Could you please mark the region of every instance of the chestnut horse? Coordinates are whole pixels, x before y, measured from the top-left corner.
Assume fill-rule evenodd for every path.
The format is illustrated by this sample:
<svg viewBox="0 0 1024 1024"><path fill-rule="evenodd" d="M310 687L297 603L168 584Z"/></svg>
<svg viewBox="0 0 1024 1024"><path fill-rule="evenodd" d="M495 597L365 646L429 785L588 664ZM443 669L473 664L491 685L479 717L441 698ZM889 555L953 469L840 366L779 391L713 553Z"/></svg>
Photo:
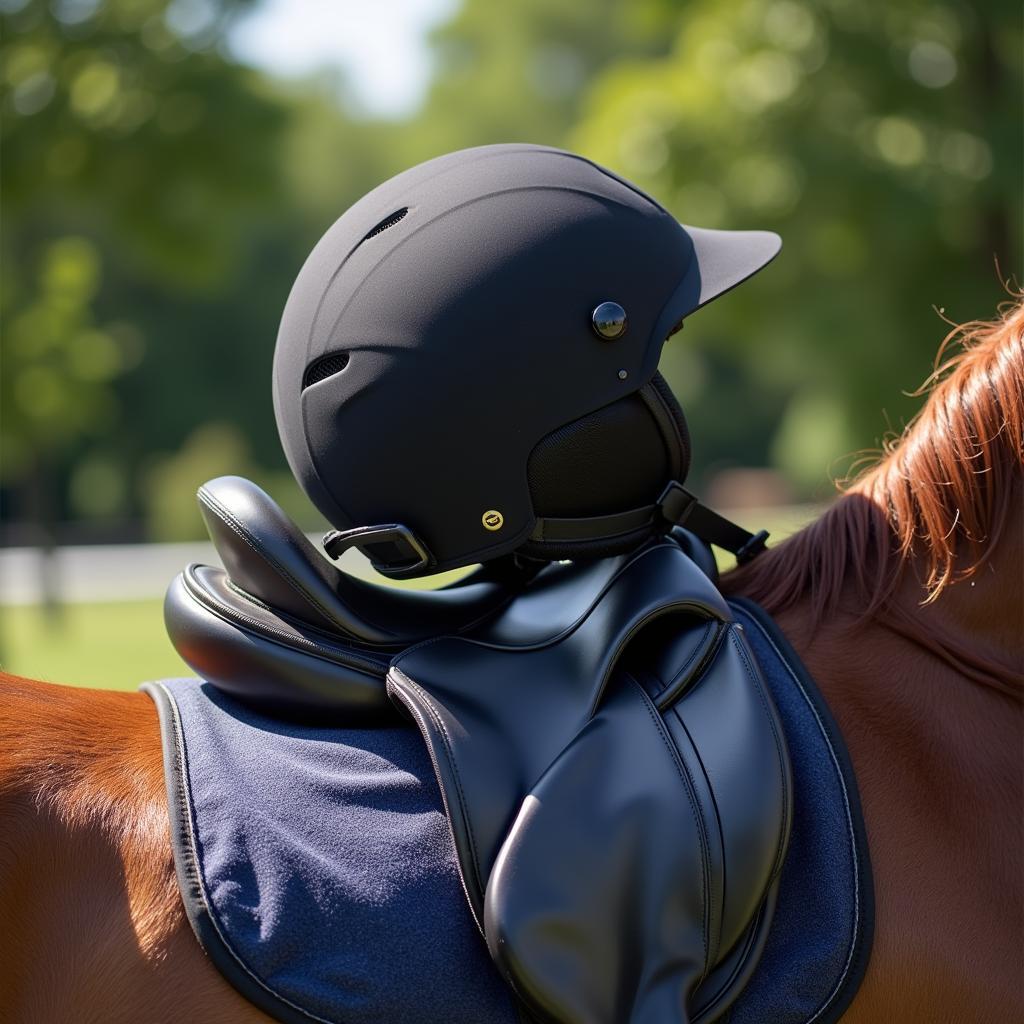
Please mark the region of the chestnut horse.
<svg viewBox="0 0 1024 1024"><path fill-rule="evenodd" d="M773 613L821 687L844 733L858 777L875 877L877 921L873 953L864 982L845 1019L854 1022L984 1022L1024 1020L1021 961L1024 936L1022 824L1024 488L1024 308L1018 303L995 321L965 325L947 338L926 405L912 424L816 523L723 579L725 590L754 598ZM156 708L146 695L61 687L7 676L0 697L0 998L5 1021L245 1022L269 1019L237 995L204 956L186 921L173 870Z"/></svg>

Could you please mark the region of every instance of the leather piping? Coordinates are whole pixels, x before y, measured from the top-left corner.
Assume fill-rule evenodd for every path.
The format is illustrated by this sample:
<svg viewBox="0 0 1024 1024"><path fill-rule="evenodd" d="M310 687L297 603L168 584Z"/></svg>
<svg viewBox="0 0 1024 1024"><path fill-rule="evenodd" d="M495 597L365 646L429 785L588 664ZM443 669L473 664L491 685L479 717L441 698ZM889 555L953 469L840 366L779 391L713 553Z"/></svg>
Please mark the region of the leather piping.
<svg viewBox="0 0 1024 1024"><path fill-rule="evenodd" d="M711 956L712 943L711 930L711 919L712 915L710 883L711 873L709 843L705 818L689 768L672 738L667 732L655 705L645 690L628 672L624 676L638 690L650 717L673 761L687 794L701 848L701 890L703 910L702 931L702 941L704 952L704 962L700 977L700 982L706 977L712 963Z"/></svg>
<svg viewBox="0 0 1024 1024"><path fill-rule="evenodd" d="M380 678L386 673L387 662L345 654L335 654L335 650L328 639L319 643L284 632L245 615L220 601L205 588L193 571L201 567L193 563L182 574L182 579L190 595L202 606L222 620L247 632L282 646L301 650L303 654L321 660L341 664ZM233 586L235 592L259 605L252 597ZM336 656L327 656L327 651ZM304 623L304 628L312 628Z"/></svg>
<svg viewBox="0 0 1024 1024"><path fill-rule="evenodd" d="M471 862L476 890L482 895L484 891L477 848L466 808L464 795L455 759L452 755L449 737L442 721L427 693L413 680L402 672L396 665L392 665L387 677L387 693L399 701L417 721L417 725L424 738L429 734L420 705L411 699L410 690L418 695L444 741L449 767L456 782L459 799L458 831L467 833L472 856ZM425 743L430 758L445 809L449 829L458 851L461 845L456 834L456 821L448 797L448 791L432 744ZM462 863L463 858L456 856L456 864L461 885L475 924L481 935L485 934L477 903L465 878ZM393 686L392 679L403 685Z"/></svg>

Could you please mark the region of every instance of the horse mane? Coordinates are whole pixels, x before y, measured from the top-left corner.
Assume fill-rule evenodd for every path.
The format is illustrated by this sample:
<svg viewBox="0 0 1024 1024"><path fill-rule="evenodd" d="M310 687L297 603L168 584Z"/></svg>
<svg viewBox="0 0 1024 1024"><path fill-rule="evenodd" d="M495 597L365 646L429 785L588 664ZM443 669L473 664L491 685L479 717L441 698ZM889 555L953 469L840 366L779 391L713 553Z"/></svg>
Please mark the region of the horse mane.
<svg viewBox="0 0 1024 1024"><path fill-rule="evenodd" d="M866 619L888 606L909 564L921 575L925 603L934 602L948 586L975 573L997 544L1020 497L1019 479L1024 459L1024 305L1021 291L1001 307L998 318L955 325L939 347L932 374L914 394L929 396L923 407L901 433L885 440L881 449L860 454L849 478L837 484L842 496L814 523L723 578L723 588L752 598L774 614L807 597L819 618L837 607L842 595L854 595Z"/></svg>

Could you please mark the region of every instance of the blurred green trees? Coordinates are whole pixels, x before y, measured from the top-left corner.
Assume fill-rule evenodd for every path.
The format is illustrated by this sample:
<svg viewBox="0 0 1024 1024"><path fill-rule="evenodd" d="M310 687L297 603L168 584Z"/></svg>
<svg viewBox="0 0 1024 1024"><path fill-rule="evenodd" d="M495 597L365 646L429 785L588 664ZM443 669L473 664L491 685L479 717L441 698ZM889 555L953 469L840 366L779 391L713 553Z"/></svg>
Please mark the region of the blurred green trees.
<svg viewBox="0 0 1024 1024"><path fill-rule="evenodd" d="M270 358L280 310L299 264L327 221L385 173L387 146L358 147L374 155L369 164L345 153L361 130L316 94L294 95L227 59L218 49L228 18L244 5L227 0L192 5L161 0L60 0L54 3L10 0L0 8L4 46L0 132L3 162L0 294L3 302L1 483L5 520L24 519L47 534L58 520L94 518L123 536L126 523L144 518L153 537L178 538L200 529L189 490L216 472L282 470L269 399ZM316 152L326 138L338 143L334 153ZM184 508L171 486L184 488Z"/></svg>
<svg viewBox="0 0 1024 1024"><path fill-rule="evenodd" d="M900 394L919 385L945 329L933 306L955 320L990 316L1003 296L995 261L1004 276L1021 273L1021 7L1005 0L979 5L957 2L832 0L811 4L788 0L694 0L666 17L662 28L672 47L662 60L622 60L590 85L586 110L569 134L568 143L633 178L666 201L681 220L713 228L767 227L782 233L786 245L776 267L695 318L668 354L668 370L698 423L698 446L731 440L732 453L719 448L717 458L776 461L806 489L821 481L830 460L853 448L877 443L886 416L897 429L920 402ZM754 401L730 392L731 380Z"/></svg>
<svg viewBox="0 0 1024 1024"><path fill-rule="evenodd" d="M274 146L288 123L285 109L266 95L256 75L227 63L208 48L227 9L210 7L208 20L176 29L162 0L113 0L100 4L71 0L49 4L8 4L4 16L2 244L4 450L0 468L11 513L43 526L71 516L125 517L138 513L140 496L134 482L141 465L161 449L178 447L183 425L167 415L178 408L191 429L206 411L192 389L229 392L264 386L256 375L243 373L230 384L201 382L203 351L218 341L208 327L191 333L189 323L203 306L223 307L253 239L274 231L274 216L283 199Z"/></svg>
<svg viewBox="0 0 1024 1024"><path fill-rule="evenodd" d="M1005 277L1021 270L1021 11L1016 3L767 0L570 0L496 5L470 0L433 36L437 70L421 111L406 123L356 120L344 110L327 80L284 85L231 61L221 43L240 3L155 0L0 0L4 60L0 83L2 175L0 410L4 423L0 475L5 519L47 524L90 517L100 525L144 521L152 537L181 537L200 530L189 491L218 472L249 472L287 491L269 397L270 362L279 313L299 265L318 236L362 192L405 166L453 148L506 139L566 144L640 182L685 221L712 227L768 227L784 234L785 252L765 274L698 315L667 346L663 366L686 406L696 440L698 476L732 465L779 464L805 495L823 487L833 458L877 441L886 421L897 428L917 404L900 394L921 382L944 327L932 306L957 319L991 315L1002 294L993 259Z"/></svg>

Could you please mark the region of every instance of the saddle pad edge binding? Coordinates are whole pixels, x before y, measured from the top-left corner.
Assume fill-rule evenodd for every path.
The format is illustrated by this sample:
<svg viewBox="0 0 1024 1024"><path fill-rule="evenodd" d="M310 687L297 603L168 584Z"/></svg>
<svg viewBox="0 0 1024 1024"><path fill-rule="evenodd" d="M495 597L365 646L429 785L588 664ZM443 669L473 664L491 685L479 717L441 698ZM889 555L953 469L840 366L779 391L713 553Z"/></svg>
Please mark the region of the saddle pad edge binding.
<svg viewBox="0 0 1024 1024"><path fill-rule="evenodd" d="M823 695L798 654L772 617L753 600L740 596L729 596L728 602L741 625L753 627L789 676L813 717L828 749L844 798L844 813L852 850L852 864L854 875L854 913L851 936L843 970L829 994L811 1015L802 1019L802 1024L837 1024L851 1004L861 985L869 963L873 944L875 919L875 894L867 831L853 764L841 731ZM724 1021L733 1021L731 1011Z"/></svg>
<svg viewBox="0 0 1024 1024"><path fill-rule="evenodd" d="M179 890L187 919L201 948L229 983L256 1007L283 1024L340 1024L301 1008L261 980L233 947L218 922L214 911L207 900L196 845L196 837L185 757L186 741L175 699L163 681L147 681L138 687L156 703L161 734L172 852Z"/></svg>

